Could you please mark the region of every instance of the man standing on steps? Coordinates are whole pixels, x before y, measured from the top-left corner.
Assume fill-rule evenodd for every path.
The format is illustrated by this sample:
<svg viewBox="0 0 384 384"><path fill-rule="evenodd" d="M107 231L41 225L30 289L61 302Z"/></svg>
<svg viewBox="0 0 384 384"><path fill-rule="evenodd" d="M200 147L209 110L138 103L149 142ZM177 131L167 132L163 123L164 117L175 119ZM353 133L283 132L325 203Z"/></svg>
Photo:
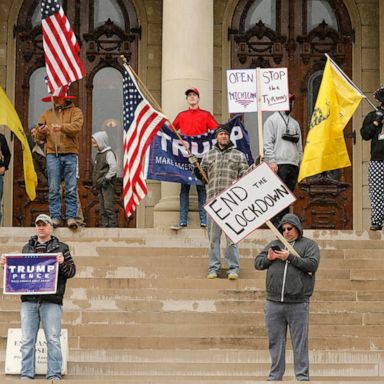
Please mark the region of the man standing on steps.
<svg viewBox="0 0 384 384"><path fill-rule="evenodd" d="M179 113L173 123L173 127L181 134L187 136L196 136L206 134L209 130L213 130L217 128L218 124L210 112L200 109L199 102L200 95L198 88L188 88L185 92L187 102L189 106L188 110ZM171 227L171 229L177 230L187 226L188 222L189 198L190 184L181 184L180 189L180 216L179 223ZM204 185L196 185L198 197L198 201L200 225L204 229L207 225L207 218L206 213L203 207L206 201L206 190Z"/></svg>
<svg viewBox="0 0 384 384"><path fill-rule="evenodd" d="M21 379L34 379L35 373L35 349L39 327L41 322L47 342L47 371L46 378L49 380L61 380L62 357L62 353L60 341L61 329L61 322L63 298L67 279L75 276L76 268L67 244L60 242L53 234L53 226L52 219L47 215L41 214L35 219L36 235L31 237L28 243L24 245L22 253L57 253L57 259L59 271L58 274L57 289L55 294L28 295L21 295L21 328L22 332L21 353ZM0 263L4 269L5 261L5 256L1 256Z"/></svg>
<svg viewBox="0 0 384 384"><path fill-rule="evenodd" d="M246 174L249 168L245 154L234 148L234 144L230 140L230 133L225 125L219 125L216 131L216 136L217 142L213 148L204 155L200 166L208 178L207 189L208 200L212 199L228 187L239 178ZM208 236L210 241L209 252L209 258L208 279L214 279L218 277L221 266L220 259L220 243L222 230L210 217L208 220ZM225 257L228 267L228 280L237 280L239 276L239 253L237 245L233 243L228 237L226 237L227 243ZM198 167L194 167L195 176L204 181L203 177ZM198 160L190 159L192 163Z"/></svg>
<svg viewBox="0 0 384 384"><path fill-rule="evenodd" d="M287 331L287 327L289 327L292 343L294 359L294 370L297 381L309 381L308 331L309 319L309 301L314 289L315 275L319 265L320 257L319 247L316 242L303 236L303 229L298 217L293 214L287 214L282 218L279 228L285 238L298 253L299 257L291 254L285 248L282 242L278 240L271 241L255 259L255 269L260 270L267 270L266 286L267 296L265 307L265 318L269 342L269 350L272 362L268 381L282 381L285 370L285 354Z"/></svg>

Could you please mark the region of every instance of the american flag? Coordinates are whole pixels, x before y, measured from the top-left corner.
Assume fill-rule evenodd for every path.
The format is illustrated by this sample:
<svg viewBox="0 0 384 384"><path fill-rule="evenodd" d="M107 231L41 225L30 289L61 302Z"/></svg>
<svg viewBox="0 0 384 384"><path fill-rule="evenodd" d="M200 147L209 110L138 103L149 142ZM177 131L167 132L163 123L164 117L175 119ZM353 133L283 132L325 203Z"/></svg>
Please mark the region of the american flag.
<svg viewBox="0 0 384 384"><path fill-rule="evenodd" d="M42 0L41 8L43 39L43 45L44 49L49 92L52 93L59 88L85 77L85 71L79 57L80 48L75 35L66 17L60 4L55 0Z"/></svg>
<svg viewBox="0 0 384 384"><path fill-rule="evenodd" d="M127 217L131 216L140 202L146 195L148 191L142 170L143 158L149 145L158 131L166 122L167 118L153 108L141 93L129 67L125 66L125 71L123 77L123 104L124 136L124 141L123 150L124 154L123 163L123 184L124 206Z"/></svg>

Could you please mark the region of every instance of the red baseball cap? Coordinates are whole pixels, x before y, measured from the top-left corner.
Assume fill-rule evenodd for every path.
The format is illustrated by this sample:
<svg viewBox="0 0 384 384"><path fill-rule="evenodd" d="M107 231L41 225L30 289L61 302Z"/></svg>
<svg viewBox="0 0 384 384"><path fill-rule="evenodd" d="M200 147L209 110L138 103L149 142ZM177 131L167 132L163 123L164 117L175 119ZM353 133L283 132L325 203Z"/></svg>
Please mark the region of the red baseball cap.
<svg viewBox="0 0 384 384"><path fill-rule="evenodd" d="M187 97L190 92L195 92L193 93L197 94L198 97L200 97L199 92L200 91L196 88L188 88L185 92L185 94Z"/></svg>
<svg viewBox="0 0 384 384"><path fill-rule="evenodd" d="M66 95L64 96L53 96L54 98L58 97L62 97L66 99L67 100L71 100L76 98L75 96L71 95ZM41 101L46 102L51 102L52 95L50 95L43 97L41 100Z"/></svg>

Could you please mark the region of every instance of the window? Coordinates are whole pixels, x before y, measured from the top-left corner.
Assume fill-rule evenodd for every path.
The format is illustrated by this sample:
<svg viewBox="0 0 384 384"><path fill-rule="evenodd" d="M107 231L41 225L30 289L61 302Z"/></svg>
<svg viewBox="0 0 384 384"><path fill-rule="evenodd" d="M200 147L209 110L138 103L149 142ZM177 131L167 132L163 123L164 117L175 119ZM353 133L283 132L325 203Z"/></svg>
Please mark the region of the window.
<svg viewBox="0 0 384 384"><path fill-rule="evenodd" d="M245 31L249 30L261 20L263 24L270 28L274 30L276 29L276 0L256 0L250 7L247 13L244 26L245 26Z"/></svg>
<svg viewBox="0 0 384 384"><path fill-rule="evenodd" d="M41 98L48 95L47 85L46 87L45 82L46 71L44 66L35 70L30 77L29 82L29 105L28 112L29 110L28 121L28 127L24 128L32 128L38 121L39 116L47 109L49 109L50 105L49 103L45 103L41 101Z"/></svg>
<svg viewBox="0 0 384 384"><path fill-rule="evenodd" d="M325 21L329 26L338 31L339 30L338 25L337 19L333 10L328 1L322 0L308 0L307 5L307 19L308 31L309 31L315 28L321 23Z"/></svg>
<svg viewBox="0 0 384 384"><path fill-rule="evenodd" d="M116 0L94 0L94 28L98 28L102 25L109 19L114 22L114 24L118 26L124 30L124 17L122 13L119 5L118 5Z"/></svg>
<svg viewBox="0 0 384 384"><path fill-rule="evenodd" d="M108 67L98 71L94 78L93 89L92 106L93 116L92 120L93 122L92 133L100 131L106 131L108 135L110 145L116 156L118 165L118 177L122 177L123 171L123 127L122 123L123 119L123 103L122 76L120 72L114 68Z"/></svg>

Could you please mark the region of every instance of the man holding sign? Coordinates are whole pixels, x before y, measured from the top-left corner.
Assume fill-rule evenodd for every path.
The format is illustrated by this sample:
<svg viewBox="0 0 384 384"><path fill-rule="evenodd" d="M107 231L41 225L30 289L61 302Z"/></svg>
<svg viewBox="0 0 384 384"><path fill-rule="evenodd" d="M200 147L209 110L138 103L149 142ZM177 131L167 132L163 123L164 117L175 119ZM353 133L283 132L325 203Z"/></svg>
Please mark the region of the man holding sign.
<svg viewBox="0 0 384 384"><path fill-rule="evenodd" d="M289 111L278 111L272 114L264 123L264 154L265 160L271 168L276 173L293 193L297 182L299 170L299 165L302 159L302 145L301 132L299 124L290 114L296 97L292 94L289 95ZM289 206L272 219L273 224L278 227L280 218L289 212Z"/></svg>
<svg viewBox="0 0 384 384"><path fill-rule="evenodd" d="M234 148L234 144L230 140L230 133L225 125L220 125L216 130L217 142L213 148L203 156L201 167L208 177L207 192L208 201L212 199L238 179L247 173L249 167L245 154ZM222 230L216 222L210 218L208 220L208 234L210 242L208 278L213 279L217 278L221 267L220 258L220 242ZM239 254L237 246L226 235L227 244L225 258L228 265L228 280L237 280L239 275ZM204 180L197 166L194 171L197 178Z"/></svg>
<svg viewBox="0 0 384 384"><path fill-rule="evenodd" d="M35 346L40 323L41 322L47 343L47 372L46 377L50 380L61 380L62 354L60 341L61 329L61 321L63 298L66 285L66 280L74 276L76 272L76 268L67 244L60 242L53 234L53 225L51 217L44 214L39 214L35 221L36 231L36 235L31 237L29 241L23 248L22 253L28 254L53 253L57 254L56 260L59 265L59 269L56 293L52 294L30 294L21 296L21 322L22 336L21 353L22 357L21 366L21 379L34 379L35 373ZM6 257L3 255L0 262L3 268L7 268Z"/></svg>

